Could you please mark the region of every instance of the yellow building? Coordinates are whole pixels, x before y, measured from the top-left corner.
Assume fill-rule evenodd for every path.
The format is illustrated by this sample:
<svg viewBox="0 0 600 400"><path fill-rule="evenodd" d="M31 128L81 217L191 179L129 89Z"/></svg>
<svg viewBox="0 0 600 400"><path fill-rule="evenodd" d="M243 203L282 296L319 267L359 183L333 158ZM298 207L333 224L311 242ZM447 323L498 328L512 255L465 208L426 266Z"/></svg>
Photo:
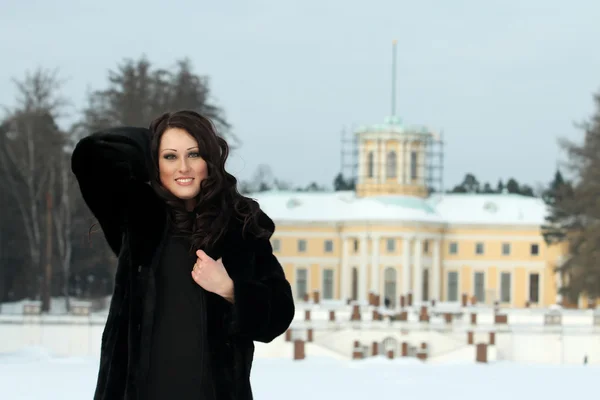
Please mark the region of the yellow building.
<svg viewBox="0 0 600 400"><path fill-rule="evenodd" d="M547 209L541 199L511 194L429 194L428 183L431 179L430 148L439 138L426 129L405 127L398 118L388 118L384 124L359 129L355 132L358 176L355 191L327 192L289 192L275 191L258 193L253 196L278 225L272 241L275 253L282 264L298 299L317 290L322 299L368 301L370 292L397 305L401 295L411 294L416 304L428 300L459 302L463 293L489 305L497 301L502 306L525 307L528 302L532 307L556 304L562 301L557 293L558 278L553 270L561 256L559 248L548 248L541 235L540 229Z"/></svg>

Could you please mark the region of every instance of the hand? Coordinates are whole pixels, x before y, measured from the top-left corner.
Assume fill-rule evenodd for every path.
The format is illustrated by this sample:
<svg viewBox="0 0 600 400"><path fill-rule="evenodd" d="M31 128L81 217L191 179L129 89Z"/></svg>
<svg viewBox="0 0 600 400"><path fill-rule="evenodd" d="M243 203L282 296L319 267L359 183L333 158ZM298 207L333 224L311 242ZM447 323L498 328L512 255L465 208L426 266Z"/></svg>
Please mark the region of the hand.
<svg viewBox="0 0 600 400"><path fill-rule="evenodd" d="M229 276L222 262L222 257L215 261L202 250L198 250L196 254L198 258L191 273L194 280L201 287L208 291L219 295L229 301L233 303L233 282Z"/></svg>

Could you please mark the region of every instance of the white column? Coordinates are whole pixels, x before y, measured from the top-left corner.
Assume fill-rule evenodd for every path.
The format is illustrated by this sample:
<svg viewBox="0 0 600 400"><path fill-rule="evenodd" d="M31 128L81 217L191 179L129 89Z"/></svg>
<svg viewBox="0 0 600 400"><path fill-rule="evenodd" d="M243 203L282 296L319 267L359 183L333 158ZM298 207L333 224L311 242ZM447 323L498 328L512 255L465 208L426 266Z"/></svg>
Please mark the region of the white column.
<svg viewBox="0 0 600 400"><path fill-rule="evenodd" d="M407 296L410 291L410 270L411 266L410 259L410 242L411 238L407 236L403 236L403 250L402 273L402 291L401 295Z"/></svg>
<svg viewBox="0 0 600 400"><path fill-rule="evenodd" d="M398 142L397 153L397 162L396 169L397 183L402 184L404 181L404 147L403 142Z"/></svg>
<svg viewBox="0 0 600 400"><path fill-rule="evenodd" d="M368 161L367 154L364 143L360 137L358 143L358 172L357 183L362 183L366 176L367 165L366 165Z"/></svg>
<svg viewBox="0 0 600 400"><path fill-rule="evenodd" d="M381 140L379 142L378 140L379 149L379 153L380 165L379 163L380 172L379 181L384 184L386 177L386 153L385 142Z"/></svg>
<svg viewBox="0 0 600 400"><path fill-rule="evenodd" d="M360 236L360 260L359 269L358 300L361 302L367 302L367 282L368 256L367 249L368 245L366 233Z"/></svg>
<svg viewBox="0 0 600 400"><path fill-rule="evenodd" d="M436 238L432 242L433 246L432 269L430 291L430 298L439 302L441 299L441 284L440 280L441 268L440 252L441 248L441 240Z"/></svg>
<svg viewBox="0 0 600 400"><path fill-rule="evenodd" d="M414 304L418 304L422 302L422 282L423 272L421 260L422 260L422 239L416 237L414 244L414 260L413 264L414 268L413 273L413 300Z"/></svg>
<svg viewBox="0 0 600 400"><path fill-rule="evenodd" d="M340 284L341 286L341 300L345 302L350 296L349 292L351 283L351 273L349 265L349 251L348 238L344 236L342 238L342 253L341 278Z"/></svg>
<svg viewBox="0 0 600 400"><path fill-rule="evenodd" d="M373 235L371 238L372 247L371 260L371 287L370 291L376 294L380 294L379 275L379 257L380 239L380 235Z"/></svg>
<svg viewBox="0 0 600 400"><path fill-rule="evenodd" d="M404 161L403 165L403 169L404 183L406 184L410 182L410 148L409 143L406 139L403 143Z"/></svg>

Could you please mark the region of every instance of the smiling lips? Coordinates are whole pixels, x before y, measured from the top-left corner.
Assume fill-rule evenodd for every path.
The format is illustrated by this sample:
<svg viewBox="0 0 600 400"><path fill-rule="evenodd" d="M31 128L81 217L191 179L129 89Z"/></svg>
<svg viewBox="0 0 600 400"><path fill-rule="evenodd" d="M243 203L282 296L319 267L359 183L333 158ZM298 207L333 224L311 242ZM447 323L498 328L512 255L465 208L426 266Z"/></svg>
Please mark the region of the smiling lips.
<svg viewBox="0 0 600 400"><path fill-rule="evenodd" d="M191 184L193 180L193 178L189 177L182 177L184 178L179 178L175 180L180 186L187 186Z"/></svg>

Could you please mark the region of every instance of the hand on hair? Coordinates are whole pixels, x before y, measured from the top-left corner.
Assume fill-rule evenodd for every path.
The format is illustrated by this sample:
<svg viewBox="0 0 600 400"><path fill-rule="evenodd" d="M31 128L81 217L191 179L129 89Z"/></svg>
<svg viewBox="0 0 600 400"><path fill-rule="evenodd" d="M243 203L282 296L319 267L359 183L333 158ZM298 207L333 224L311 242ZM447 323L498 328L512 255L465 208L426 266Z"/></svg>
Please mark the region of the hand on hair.
<svg viewBox="0 0 600 400"><path fill-rule="evenodd" d="M198 258L191 273L194 280L197 284L206 290L221 296L228 301L233 303L233 282L229 276L220 258L216 261L209 256L202 250L198 250L196 254Z"/></svg>

